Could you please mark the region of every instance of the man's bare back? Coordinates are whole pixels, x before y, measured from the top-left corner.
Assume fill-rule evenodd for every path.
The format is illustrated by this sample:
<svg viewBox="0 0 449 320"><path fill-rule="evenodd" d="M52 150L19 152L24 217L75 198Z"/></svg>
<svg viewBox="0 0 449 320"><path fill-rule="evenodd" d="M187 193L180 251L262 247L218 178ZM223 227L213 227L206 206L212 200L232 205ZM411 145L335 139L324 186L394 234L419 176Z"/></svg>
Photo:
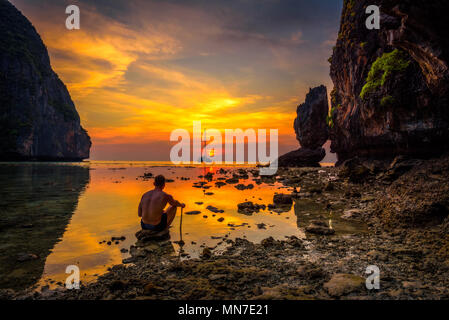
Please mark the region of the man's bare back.
<svg viewBox="0 0 449 320"><path fill-rule="evenodd" d="M176 207L185 207L185 205L177 201L170 195L164 192L163 190L165 186L165 178L161 175L155 177L154 189L145 193L142 197L138 209L138 216L141 217L142 228L160 229L168 228L172 222L176 214ZM165 211L164 209L167 204L171 204ZM164 222L162 223L162 217L164 217ZM157 228L153 228L154 225Z"/></svg>
<svg viewBox="0 0 449 320"><path fill-rule="evenodd" d="M155 189L147 192L143 195L140 204L142 211L141 215L142 221L146 224L157 225L161 221L161 217L164 211L165 206L169 203L172 205L175 205L175 203L172 196L169 195L163 191L155 188Z"/></svg>

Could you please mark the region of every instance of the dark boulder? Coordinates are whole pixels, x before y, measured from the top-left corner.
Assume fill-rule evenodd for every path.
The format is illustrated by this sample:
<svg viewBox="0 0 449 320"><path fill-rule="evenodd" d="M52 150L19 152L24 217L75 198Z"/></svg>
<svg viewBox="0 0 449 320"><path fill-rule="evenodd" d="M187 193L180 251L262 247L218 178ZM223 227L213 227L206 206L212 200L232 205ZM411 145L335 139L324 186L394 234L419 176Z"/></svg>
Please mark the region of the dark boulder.
<svg viewBox="0 0 449 320"><path fill-rule="evenodd" d="M278 167L320 167L319 163L325 156L325 150L322 148L320 148L313 150L305 148L301 148L290 152L279 157L278 162Z"/></svg>

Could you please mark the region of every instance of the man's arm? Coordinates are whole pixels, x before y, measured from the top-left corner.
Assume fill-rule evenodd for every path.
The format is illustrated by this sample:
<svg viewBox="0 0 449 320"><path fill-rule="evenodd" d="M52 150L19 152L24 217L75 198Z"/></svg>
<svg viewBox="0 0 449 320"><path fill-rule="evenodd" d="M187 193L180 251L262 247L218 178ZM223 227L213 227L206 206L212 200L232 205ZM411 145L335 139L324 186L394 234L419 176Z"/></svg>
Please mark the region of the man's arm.
<svg viewBox="0 0 449 320"><path fill-rule="evenodd" d="M142 200L141 200L138 207L138 216L141 217L142 217Z"/></svg>
<svg viewBox="0 0 449 320"><path fill-rule="evenodd" d="M185 206L186 205L179 202L180 201L174 200L174 199L171 195L167 195L168 201L169 204L173 206L180 207L184 208Z"/></svg>

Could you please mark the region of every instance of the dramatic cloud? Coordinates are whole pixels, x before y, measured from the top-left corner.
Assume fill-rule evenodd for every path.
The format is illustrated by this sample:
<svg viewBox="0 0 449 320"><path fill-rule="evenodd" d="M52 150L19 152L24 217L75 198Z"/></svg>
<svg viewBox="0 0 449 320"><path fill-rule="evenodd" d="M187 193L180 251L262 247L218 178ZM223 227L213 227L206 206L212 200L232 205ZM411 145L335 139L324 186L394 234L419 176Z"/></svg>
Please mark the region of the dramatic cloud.
<svg viewBox="0 0 449 320"><path fill-rule="evenodd" d="M284 151L298 147L292 127L297 104L301 102L309 88L323 83L330 87L328 59L337 33L341 3L334 0L309 1L289 0L136 0L107 1L14 0L13 2L32 22L48 47L53 68L67 85L85 126L93 139L92 158L108 158L108 149L115 158L132 160L145 157L136 145L168 145L169 132L177 128L191 129L192 120L202 120L204 127L221 129L228 128L278 128ZM65 6L76 3L81 9L81 30L68 31L65 27ZM147 160L168 160L168 153L161 155L160 148L145 148ZM120 146L124 150L122 156L117 155Z"/></svg>

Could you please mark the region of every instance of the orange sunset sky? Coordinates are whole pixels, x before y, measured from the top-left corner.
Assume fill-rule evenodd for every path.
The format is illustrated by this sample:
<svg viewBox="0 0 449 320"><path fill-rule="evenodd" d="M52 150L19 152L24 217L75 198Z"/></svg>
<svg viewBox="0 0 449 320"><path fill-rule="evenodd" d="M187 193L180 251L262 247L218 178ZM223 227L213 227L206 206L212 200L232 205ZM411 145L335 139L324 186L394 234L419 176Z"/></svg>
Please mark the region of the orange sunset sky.
<svg viewBox="0 0 449 320"><path fill-rule="evenodd" d="M161 0L147 1L139 0L95 1L31 0L11 0L13 4L33 23L48 49L53 69L67 86L85 127L92 139L91 160L168 160L170 147L169 138L171 131L177 128L192 130L192 121L201 119L203 127L219 129L250 128L279 129L279 154L299 148L292 125L296 114L296 106L303 101L310 87L325 84L330 92L332 86L329 76L329 58L336 38L342 1L334 0L305 1L297 0ZM71 4L79 5L81 12L81 29L70 31L65 28L65 7Z"/></svg>

